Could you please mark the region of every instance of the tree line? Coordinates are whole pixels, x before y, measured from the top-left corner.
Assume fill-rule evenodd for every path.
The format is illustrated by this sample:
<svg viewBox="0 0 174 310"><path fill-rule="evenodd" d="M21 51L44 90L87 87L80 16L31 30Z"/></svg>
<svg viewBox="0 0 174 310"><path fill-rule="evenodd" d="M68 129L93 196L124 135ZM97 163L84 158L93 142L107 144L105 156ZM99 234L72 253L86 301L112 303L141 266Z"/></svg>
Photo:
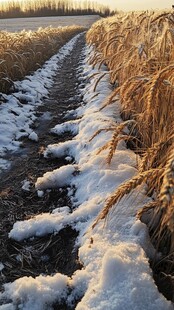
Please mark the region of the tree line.
<svg viewBox="0 0 174 310"><path fill-rule="evenodd" d="M19 1L21 0L14 1L10 1L0 4L0 18L6 18L27 17L31 17L54 16L78 15L93 15L108 16L113 14L116 12L111 11L108 6L102 5L97 3L93 1L89 1L87 0L78 2L71 0L36 0L38 1L29 0Z"/></svg>

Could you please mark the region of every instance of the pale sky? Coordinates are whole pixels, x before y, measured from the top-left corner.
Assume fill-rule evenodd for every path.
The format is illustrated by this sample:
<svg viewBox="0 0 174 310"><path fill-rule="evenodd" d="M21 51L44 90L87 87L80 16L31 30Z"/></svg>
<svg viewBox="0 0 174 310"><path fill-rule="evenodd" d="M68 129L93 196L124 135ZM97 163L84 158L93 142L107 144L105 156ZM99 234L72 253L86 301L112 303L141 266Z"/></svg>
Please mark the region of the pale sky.
<svg viewBox="0 0 174 310"><path fill-rule="evenodd" d="M133 0L97 0L97 2L110 6L113 9L123 10L125 11L138 10L157 9L163 9L168 8L169 10L172 6L172 3L174 6L174 0Z"/></svg>

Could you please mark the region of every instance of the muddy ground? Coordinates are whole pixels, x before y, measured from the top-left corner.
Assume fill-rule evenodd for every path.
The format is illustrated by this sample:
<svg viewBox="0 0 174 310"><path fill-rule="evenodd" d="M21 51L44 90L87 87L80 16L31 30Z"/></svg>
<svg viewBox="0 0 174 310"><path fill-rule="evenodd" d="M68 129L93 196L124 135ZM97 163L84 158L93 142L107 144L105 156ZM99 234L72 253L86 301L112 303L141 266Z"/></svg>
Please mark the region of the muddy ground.
<svg viewBox="0 0 174 310"><path fill-rule="evenodd" d="M72 208L71 202L67 194L67 188L60 189L55 189L47 192L43 197L39 198L34 187L35 181L46 172L60 167L66 164L65 159L47 159L43 157L43 151L48 144L56 143L68 140L72 138L70 132L61 136L54 135L50 131L54 126L65 121L65 116L68 111L75 109L84 102L80 91L85 85L78 78L78 72L84 57L82 51L85 44L84 35L77 42L71 54L64 59L61 70L57 74L54 80L54 84L50 91L49 99L45 99L40 107L35 112L37 116L37 120L33 125L34 131L38 134L39 140L37 143L26 138L23 141L21 149L17 153L9 154L5 157L13 163L9 170L1 174L0 191L0 254L0 261L5 266L0 278L0 291L3 291L3 283L11 282L23 276L36 276L42 273L49 275L58 272L71 276L75 270L82 268L82 264L78 261L77 248L75 248L75 242L78 234L70 226L63 229L56 235L51 234L41 238L35 238L21 242L17 242L8 238L8 234L16 221L27 219L43 212L50 212L57 207L68 206ZM165 295L167 299L174 300L174 286L171 277L164 277L165 266L156 269L152 261L151 266L154 272L154 277L160 291ZM22 190L22 182L27 179L31 182L31 188L30 192ZM59 305L55 304L53 309L68 309L66 305Z"/></svg>
<svg viewBox="0 0 174 310"><path fill-rule="evenodd" d="M42 273L47 274L51 274L58 272L71 276L75 270L82 267L77 257L77 249L73 248L77 237L77 232L70 227L65 228L56 235L51 235L41 238L34 238L34 240L25 240L19 243L8 238L8 234L15 222L26 219L43 212L49 212L58 207L67 205L71 207L71 202L67 194L67 189L55 189L47 192L43 197L39 198L34 187L36 179L48 171L58 168L66 163L64 159L45 159L43 156L43 151L48 144L60 142L71 139L72 137L69 132L60 137L50 133L50 129L56 125L65 121L65 116L67 111L77 108L83 101L80 89L84 87L79 81L77 71L82 63L84 57L82 52L85 42L84 35L77 41L71 54L64 58L61 70L57 74L54 80L54 84L50 91L49 99L45 99L40 107L35 112L38 117L36 122L33 124L33 128L38 135L39 139L37 143L26 138L23 141L22 148L16 154L7 154L6 158L14 162L9 170L1 174L0 191L0 216L1 220L0 227L0 261L4 264L3 275L0 279L1 291L3 283L13 281L18 278L24 276L36 276ZM31 191L24 191L22 188L22 182L26 179L31 182Z"/></svg>

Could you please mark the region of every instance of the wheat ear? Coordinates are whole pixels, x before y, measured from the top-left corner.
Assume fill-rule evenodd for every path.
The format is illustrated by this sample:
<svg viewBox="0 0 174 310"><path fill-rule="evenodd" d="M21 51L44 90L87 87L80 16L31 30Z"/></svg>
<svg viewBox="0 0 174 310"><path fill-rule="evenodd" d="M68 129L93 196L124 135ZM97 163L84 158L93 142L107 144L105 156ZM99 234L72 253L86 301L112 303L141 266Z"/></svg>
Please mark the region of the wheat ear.
<svg viewBox="0 0 174 310"><path fill-rule="evenodd" d="M134 189L138 186L142 184L144 181L144 183L150 178L155 175L156 179L157 178L159 174L159 170L162 170L160 169L151 169L151 170L143 172L144 173L139 174L131 179L127 181L117 188L115 192L108 198L104 208L100 213L97 218L92 227L94 228L99 221L100 220L105 219L113 205L119 202L123 196L127 195L128 194Z"/></svg>

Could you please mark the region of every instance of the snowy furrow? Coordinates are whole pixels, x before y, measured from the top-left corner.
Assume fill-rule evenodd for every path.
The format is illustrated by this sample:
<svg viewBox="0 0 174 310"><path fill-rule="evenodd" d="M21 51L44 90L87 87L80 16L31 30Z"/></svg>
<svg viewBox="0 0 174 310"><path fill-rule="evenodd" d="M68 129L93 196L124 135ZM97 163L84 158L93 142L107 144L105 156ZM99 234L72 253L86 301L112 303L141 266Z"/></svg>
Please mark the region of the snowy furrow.
<svg viewBox="0 0 174 310"><path fill-rule="evenodd" d="M64 227L70 225L80 233L77 242L79 249L79 258L84 268L75 272L71 278L58 273L52 276L39 276L34 279L25 277L17 280L13 283L5 285L5 291L1 294L1 298L12 299L7 308L4 304L3 309L14 309L15 305L24 310L30 310L51 309L52 303L56 301L60 302L60 295L68 307L73 307L75 301L83 297L76 307L77 310L107 310L124 310L128 308L132 310L166 310L173 309L171 302L167 301L158 291L153 279L146 254L153 256L155 251L149 240L146 226L136 219L137 210L150 200L144 193L143 185L131 195L122 199L117 205L112 208L106 221L100 221L92 230L92 225L105 204L107 198L123 182L136 175L136 156L132 151L127 149L124 142L119 142L110 165L105 161L109 151L106 147L98 154L99 150L111 139L113 132L103 130L93 137L98 130L114 126L122 122L119 113L119 102L112 104L101 110L100 109L111 91L108 76L103 76L94 93L94 88L97 78L93 73L102 72L107 68L93 69L85 59L83 76L88 79L88 83L83 91L86 104L78 109L73 113L82 119L75 125L68 122L57 126L57 134L61 134L68 129L76 134L72 141L47 146L45 157L56 157L69 156L74 158L76 163L48 172L38 179L36 183L36 189L44 191L51 188L60 187L66 184L76 188L75 195L71 197L74 209L71 213L67 206L55 210L51 213L42 214L28 220L15 223L13 228L9 234L10 238L21 240L35 236L41 236L51 233L57 233ZM93 52L86 47L84 53ZM68 194L71 196L71 189Z"/></svg>
<svg viewBox="0 0 174 310"><path fill-rule="evenodd" d="M57 71L61 69L63 59L70 54L74 45L78 39L81 34L78 34L60 49L59 52L47 61L42 68L38 69L33 75L27 76L24 80L20 81L14 82L15 92L9 95L6 95L0 92L0 130L1 134L0 139L0 170L7 168L10 164L9 162L3 159L3 157L8 150L13 152L17 150L21 144L19 140L23 137L27 137L32 140L37 141L38 139L37 135L31 128L31 126L36 119L36 117L34 113L36 108L41 105L44 98L48 97L49 93L49 89L53 84L53 77L56 75Z"/></svg>

